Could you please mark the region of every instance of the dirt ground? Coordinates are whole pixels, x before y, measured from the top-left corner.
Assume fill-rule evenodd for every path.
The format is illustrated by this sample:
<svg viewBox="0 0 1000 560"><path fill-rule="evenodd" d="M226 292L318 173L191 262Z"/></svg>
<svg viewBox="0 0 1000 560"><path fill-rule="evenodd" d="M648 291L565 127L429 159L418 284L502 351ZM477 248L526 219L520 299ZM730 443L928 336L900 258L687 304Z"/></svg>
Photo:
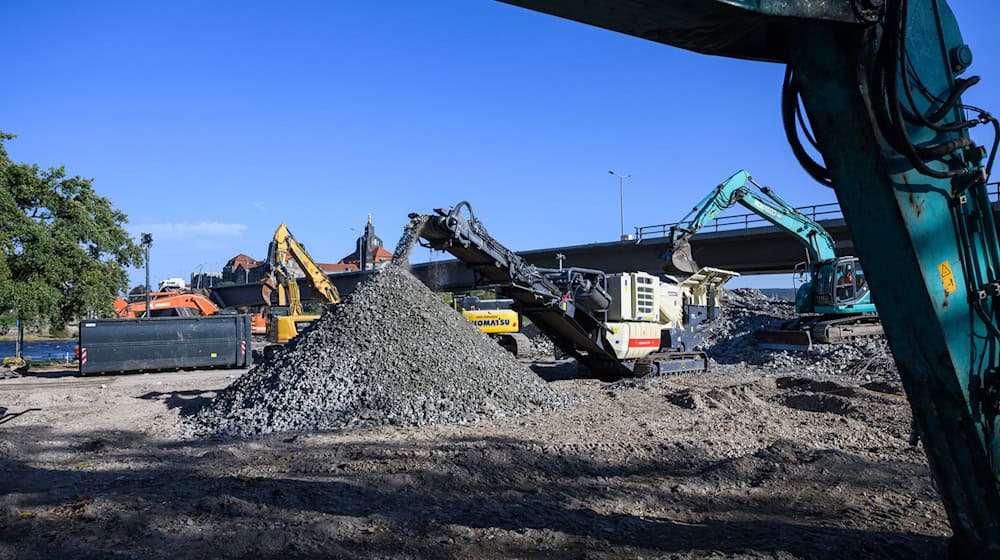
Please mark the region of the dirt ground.
<svg viewBox="0 0 1000 560"><path fill-rule="evenodd" d="M275 435L247 441L183 440L174 428L179 414L193 410L242 372L210 371L79 378L68 372L49 372L0 382L0 559L17 558L705 558L938 558L945 555L950 529L931 482L922 448L908 445L910 410L898 383L876 381L862 386L797 377L794 373L719 367L712 374L675 376L610 384L592 380L558 379L572 374L572 364L546 362L534 364L556 389L581 395L586 401L575 409L466 426L392 427L303 435Z"/></svg>

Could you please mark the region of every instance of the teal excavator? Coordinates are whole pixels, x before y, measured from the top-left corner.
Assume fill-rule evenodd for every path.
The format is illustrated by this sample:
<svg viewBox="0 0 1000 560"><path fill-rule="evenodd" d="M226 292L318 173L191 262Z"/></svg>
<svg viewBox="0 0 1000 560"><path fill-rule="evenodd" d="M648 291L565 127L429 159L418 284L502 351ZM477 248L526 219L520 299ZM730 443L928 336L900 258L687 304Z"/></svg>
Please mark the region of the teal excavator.
<svg viewBox="0 0 1000 560"><path fill-rule="evenodd" d="M834 239L820 224L800 212L782 199L769 187L757 184L746 170L741 170L716 187L704 198L670 231L667 251L662 256L665 272L683 277L695 273L700 269L693 257L690 240L700 229L714 220L725 210L739 204L796 238L805 249L807 259L804 264L807 280L800 285L796 293L795 308L800 317L783 325L780 329L760 331L754 334L763 346L776 349L811 349L813 343L841 343L857 337L874 336L883 332L860 260L853 256L836 257ZM750 186L758 187L756 193Z"/></svg>
<svg viewBox="0 0 1000 560"><path fill-rule="evenodd" d="M988 111L963 103L962 95L980 81L978 76L962 77L973 64L973 50L963 40L953 12L945 0L587 0L503 0L513 4L657 42L703 53L786 65L780 105L784 129L795 156L814 180L834 189L873 294L908 397L928 461L954 533L954 555L971 558L1000 558L1000 240L986 187L1000 140L1000 124ZM991 126L995 135L988 150L974 142L969 131L976 126Z"/></svg>

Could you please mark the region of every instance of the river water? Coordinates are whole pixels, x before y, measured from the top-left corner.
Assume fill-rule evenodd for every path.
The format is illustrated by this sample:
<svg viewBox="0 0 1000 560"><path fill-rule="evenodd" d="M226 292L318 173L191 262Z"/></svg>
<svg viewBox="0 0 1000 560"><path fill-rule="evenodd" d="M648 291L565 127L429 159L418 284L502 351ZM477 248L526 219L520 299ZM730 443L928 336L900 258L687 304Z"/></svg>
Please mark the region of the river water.
<svg viewBox="0 0 1000 560"><path fill-rule="evenodd" d="M74 347L78 344L76 339L68 340L55 340L35 341L25 342L24 356L32 360L63 360L67 359L72 360L74 356ZM7 357L11 357L15 355L15 341L0 341L0 358Z"/></svg>

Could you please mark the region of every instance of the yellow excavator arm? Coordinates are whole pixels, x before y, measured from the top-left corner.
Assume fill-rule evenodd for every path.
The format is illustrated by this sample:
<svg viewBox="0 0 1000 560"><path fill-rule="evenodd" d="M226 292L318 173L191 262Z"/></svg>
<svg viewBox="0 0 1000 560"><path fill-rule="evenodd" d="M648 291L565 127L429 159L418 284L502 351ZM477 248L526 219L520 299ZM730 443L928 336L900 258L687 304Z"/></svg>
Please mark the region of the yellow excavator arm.
<svg viewBox="0 0 1000 560"><path fill-rule="evenodd" d="M304 248L292 235L289 231L286 224L281 223L275 232L273 239L274 246L272 266L280 270L289 256L294 260L304 273L309 284L321 297L326 303L335 304L340 303L341 299L339 292ZM298 288L295 282L287 278L279 284L287 284L289 304L293 315L301 313L301 300Z"/></svg>
<svg viewBox="0 0 1000 560"><path fill-rule="evenodd" d="M287 315L272 316L268 322L267 331L267 338L274 342L283 343L297 335L300 327L318 317L303 315L301 294L294 274L289 273L286 264L291 257L303 272L310 286L318 293L325 303L336 304L341 302L340 293L304 248L290 233L286 224L281 223L275 232L268 253L269 278L265 281L265 287L278 291L278 308L287 308Z"/></svg>

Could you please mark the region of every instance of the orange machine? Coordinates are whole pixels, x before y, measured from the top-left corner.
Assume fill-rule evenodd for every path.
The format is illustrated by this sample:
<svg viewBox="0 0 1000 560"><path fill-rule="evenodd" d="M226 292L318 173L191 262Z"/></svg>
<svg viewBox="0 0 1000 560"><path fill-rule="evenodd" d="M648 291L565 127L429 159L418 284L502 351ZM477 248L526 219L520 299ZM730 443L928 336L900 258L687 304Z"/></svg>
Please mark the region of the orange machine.
<svg viewBox="0 0 1000 560"><path fill-rule="evenodd" d="M255 335L265 335L267 331L267 318L263 313L259 312L251 313L251 333Z"/></svg>
<svg viewBox="0 0 1000 560"><path fill-rule="evenodd" d="M220 308L205 296L196 293L186 292L155 292L150 294L151 300L149 317L200 316L213 315L219 312ZM134 301L130 303L119 297L115 304L116 315L121 318L133 318L145 316L146 304L145 298Z"/></svg>

